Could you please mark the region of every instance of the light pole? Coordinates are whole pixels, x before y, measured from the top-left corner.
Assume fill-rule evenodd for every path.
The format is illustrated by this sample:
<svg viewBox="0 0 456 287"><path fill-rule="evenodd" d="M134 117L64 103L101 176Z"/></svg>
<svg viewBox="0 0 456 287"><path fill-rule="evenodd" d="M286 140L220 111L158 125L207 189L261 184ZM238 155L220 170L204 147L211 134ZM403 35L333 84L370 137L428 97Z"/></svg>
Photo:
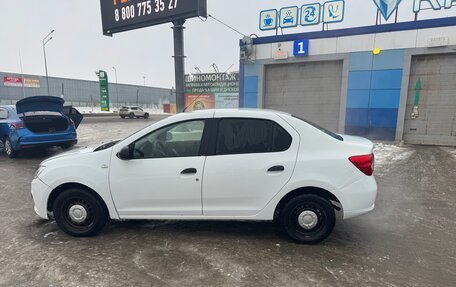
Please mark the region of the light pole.
<svg viewBox="0 0 456 287"><path fill-rule="evenodd" d="M202 72L199 67L195 66L194 69L200 74L202 74Z"/></svg>
<svg viewBox="0 0 456 287"><path fill-rule="evenodd" d="M146 76L143 76L144 84L144 88L146 85Z"/></svg>
<svg viewBox="0 0 456 287"><path fill-rule="evenodd" d="M112 69L113 69L115 73L116 85L117 103L117 106L119 110L120 105L119 100L118 85L117 75L117 71L115 67L112 67Z"/></svg>
<svg viewBox="0 0 456 287"><path fill-rule="evenodd" d="M46 79L47 83L48 95L50 95L50 90L48 74L47 61L45 45L54 38L50 37L51 34L55 32L54 31L53 29L49 34L47 34L45 38L43 40L43 48L45 64Z"/></svg>

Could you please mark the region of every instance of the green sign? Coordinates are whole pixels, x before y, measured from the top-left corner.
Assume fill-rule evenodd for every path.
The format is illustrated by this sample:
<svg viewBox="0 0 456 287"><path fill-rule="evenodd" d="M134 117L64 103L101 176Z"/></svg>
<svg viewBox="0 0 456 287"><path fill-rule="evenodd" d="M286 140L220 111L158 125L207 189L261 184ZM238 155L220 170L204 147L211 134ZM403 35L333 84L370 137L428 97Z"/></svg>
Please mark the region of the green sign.
<svg viewBox="0 0 456 287"><path fill-rule="evenodd" d="M100 103L101 111L110 111L109 89L108 86L108 76L106 72L100 70L100 71L96 73L99 78L100 88Z"/></svg>

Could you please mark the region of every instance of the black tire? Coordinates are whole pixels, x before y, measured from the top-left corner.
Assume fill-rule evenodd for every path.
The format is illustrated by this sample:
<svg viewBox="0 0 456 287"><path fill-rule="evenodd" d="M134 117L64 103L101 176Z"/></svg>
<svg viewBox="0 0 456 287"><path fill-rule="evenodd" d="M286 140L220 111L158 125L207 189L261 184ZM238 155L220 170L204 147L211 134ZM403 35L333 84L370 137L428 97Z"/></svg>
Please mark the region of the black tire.
<svg viewBox="0 0 456 287"><path fill-rule="evenodd" d="M75 145L73 144L64 144L66 145L61 145L60 147L65 150L69 149Z"/></svg>
<svg viewBox="0 0 456 287"><path fill-rule="evenodd" d="M149 114L147 112L144 116L144 119L148 119L149 118Z"/></svg>
<svg viewBox="0 0 456 287"><path fill-rule="evenodd" d="M290 238L299 243L308 244L316 244L326 239L331 233L335 225L336 218L334 208L328 200L319 196L311 194L304 194L293 198L285 204L280 213L280 225L283 230ZM300 214L302 225L299 223ZM307 227L303 227L303 225L307 225Z"/></svg>
<svg viewBox="0 0 456 287"><path fill-rule="evenodd" d="M9 138L6 138L3 143L4 152L5 152L8 157L12 158L16 158L19 152L15 151Z"/></svg>
<svg viewBox="0 0 456 287"><path fill-rule="evenodd" d="M53 208L54 217L59 227L66 233L72 236L79 237L87 237L94 236L102 230L108 221L108 213L104 204L96 197L87 191L80 189L70 189L60 193L54 201ZM79 214L74 214L81 217L81 221L77 221L73 220L69 210L76 207L75 212L79 210ZM81 212L81 209L77 207L83 207L86 212L85 218L80 216Z"/></svg>
<svg viewBox="0 0 456 287"><path fill-rule="evenodd" d="M130 119L134 119L135 117L134 113L130 113L129 116Z"/></svg>
<svg viewBox="0 0 456 287"><path fill-rule="evenodd" d="M121 116L122 119L125 119L125 116Z"/></svg>

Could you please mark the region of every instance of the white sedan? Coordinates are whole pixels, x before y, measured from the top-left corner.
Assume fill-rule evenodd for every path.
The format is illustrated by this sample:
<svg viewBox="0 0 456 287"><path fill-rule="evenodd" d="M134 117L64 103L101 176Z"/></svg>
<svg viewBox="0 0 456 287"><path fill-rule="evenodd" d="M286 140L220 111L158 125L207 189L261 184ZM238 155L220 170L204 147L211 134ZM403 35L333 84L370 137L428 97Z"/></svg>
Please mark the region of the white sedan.
<svg viewBox="0 0 456 287"><path fill-rule="evenodd" d="M103 229L109 218L115 220L149 219L154 220L224 220L275 221L290 238L301 243L317 243L329 236L335 224L337 212L345 219L366 213L374 209L377 191L377 185L373 173L374 159L372 142L363 138L335 134L291 115L279 112L262 110L207 110L190 113L178 114L151 125L121 141L59 155L42 162L32 183L32 191L36 214L45 219L54 218L61 229L72 236L93 236Z"/></svg>

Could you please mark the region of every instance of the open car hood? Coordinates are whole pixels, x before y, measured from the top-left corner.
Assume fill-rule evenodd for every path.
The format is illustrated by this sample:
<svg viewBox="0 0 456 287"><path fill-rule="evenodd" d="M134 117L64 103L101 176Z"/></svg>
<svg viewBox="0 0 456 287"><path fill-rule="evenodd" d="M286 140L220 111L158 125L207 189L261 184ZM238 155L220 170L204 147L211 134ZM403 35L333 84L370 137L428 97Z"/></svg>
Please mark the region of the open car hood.
<svg viewBox="0 0 456 287"><path fill-rule="evenodd" d="M36 96L32 97L24 98L16 103L16 109L18 114L30 112L46 111L51 112L57 112L63 115L63 107L64 101L62 98L49 96Z"/></svg>

